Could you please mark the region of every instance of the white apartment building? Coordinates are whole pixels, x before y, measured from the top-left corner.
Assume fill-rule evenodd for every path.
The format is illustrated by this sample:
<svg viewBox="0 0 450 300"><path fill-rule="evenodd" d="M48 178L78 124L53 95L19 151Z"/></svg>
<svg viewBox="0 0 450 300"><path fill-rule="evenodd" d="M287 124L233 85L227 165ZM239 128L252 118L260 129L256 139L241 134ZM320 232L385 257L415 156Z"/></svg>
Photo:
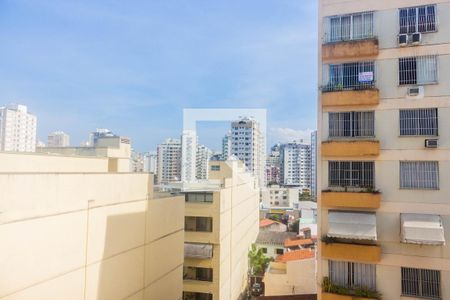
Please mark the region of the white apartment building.
<svg viewBox="0 0 450 300"><path fill-rule="evenodd" d="M192 130L184 130L181 137L181 142L182 146L181 155L182 156L181 163L181 182L192 182L196 180L197 151L198 139L196 132Z"/></svg>
<svg viewBox="0 0 450 300"><path fill-rule="evenodd" d="M50 147L68 147L70 144L70 139L69 135L62 131L54 131L48 135L47 146Z"/></svg>
<svg viewBox="0 0 450 300"><path fill-rule="evenodd" d="M227 160L231 155L232 142L231 131L230 131L223 137L222 142L222 155L221 159L223 160Z"/></svg>
<svg viewBox="0 0 450 300"><path fill-rule="evenodd" d="M143 159L143 164L144 172L157 174L156 173L157 169L157 153L155 152L147 152L149 153L145 153Z"/></svg>
<svg viewBox="0 0 450 300"><path fill-rule="evenodd" d="M36 147L36 141L37 117L29 113L25 105L11 104L6 106L0 107L0 151L34 152Z"/></svg>
<svg viewBox="0 0 450 300"><path fill-rule="evenodd" d="M91 147L95 147L96 145L96 143L99 138L108 137L113 137L117 136L111 130L104 128L97 128L96 131L90 133L88 142L86 142L86 145Z"/></svg>
<svg viewBox="0 0 450 300"><path fill-rule="evenodd" d="M232 122L231 127L231 135L232 143L231 154L243 161L247 169L252 172L259 182L259 186L265 186L265 138L260 129L260 124L252 118L245 118Z"/></svg>
<svg viewBox="0 0 450 300"><path fill-rule="evenodd" d="M212 150L211 150L207 147L204 145L199 144L197 147L196 160L196 179L199 180L203 180L208 179L209 169L209 162L213 154Z"/></svg>
<svg viewBox="0 0 450 300"><path fill-rule="evenodd" d="M311 146L303 143L294 141L294 142L281 145L281 184L287 186L296 186L302 189L310 189L311 185Z"/></svg>
<svg viewBox="0 0 450 300"><path fill-rule="evenodd" d="M164 143L157 145L157 183L162 184L181 180L181 170L182 148L180 139L167 139Z"/></svg>
<svg viewBox="0 0 450 300"><path fill-rule="evenodd" d="M349 299L364 289L366 296L387 299L450 299L450 182L450 13L450 0L319 0L319 81L322 85L318 105L319 133L318 178L319 234L322 238L318 255L318 283L324 283L318 299ZM336 296L338 292L348 296Z"/></svg>
<svg viewBox="0 0 450 300"><path fill-rule="evenodd" d="M286 208L294 208L295 204L298 204L299 200L300 189L291 187L284 187L276 185L272 185L262 189L261 192L261 203L263 208L275 208L279 207Z"/></svg>
<svg viewBox="0 0 450 300"><path fill-rule="evenodd" d="M311 133L311 173L310 177L311 183L311 195L314 197L318 196L317 195L317 130Z"/></svg>

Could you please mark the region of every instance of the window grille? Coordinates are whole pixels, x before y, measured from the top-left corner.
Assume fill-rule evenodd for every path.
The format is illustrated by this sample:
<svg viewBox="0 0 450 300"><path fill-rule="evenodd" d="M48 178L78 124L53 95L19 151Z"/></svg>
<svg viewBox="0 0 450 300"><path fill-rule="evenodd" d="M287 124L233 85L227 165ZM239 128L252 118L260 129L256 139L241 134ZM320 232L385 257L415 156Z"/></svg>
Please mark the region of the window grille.
<svg viewBox="0 0 450 300"><path fill-rule="evenodd" d="M191 203L195 202L199 202L212 203L213 201L213 194L211 193L188 193L186 194L185 195L185 202L191 202Z"/></svg>
<svg viewBox="0 0 450 300"><path fill-rule="evenodd" d="M415 268L411 268L401 267L401 274L402 294L406 296L421 297L432 299L441 299L441 294L440 271L436 270L420 269Z"/></svg>
<svg viewBox="0 0 450 300"><path fill-rule="evenodd" d="M331 187L335 186L344 187L374 187L374 162L356 161L329 161L329 186Z"/></svg>
<svg viewBox="0 0 450 300"><path fill-rule="evenodd" d="M399 20L400 34L414 33L419 32L423 33L436 31L437 26L436 9L436 5L427 5L429 6L424 6L408 8L403 8L399 10Z"/></svg>
<svg viewBox="0 0 450 300"><path fill-rule="evenodd" d="M399 110L400 126L400 136L438 136L438 108L428 108L426 109Z"/></svg>
<svg viewBox="0 0 450 300"><path fill-rule="evenodd" d="M358 13L349 15L345 15L329 17L325 19L325 43L336 42L354 40L365 39L374 37L374 16L373 12L365 12L363 13Z"/></svg>
<svg viewBox="0 0 450 300"><path fill-rule="evenodd" d="M366 288L370 290L376 290L376 265L348 262L342 261L338 261L328 260L329 274L329 278L332 283L341 286L349 288L356 287L362 288Z"/></svg>
<svg viewBox="0 0 450 300"><path fill-rule="evenodd" d="M399 85L426 84L438 83L438 78L437 55L429 55L427 56L411 57L399 58Z"/></svg>
<svg viewBox="0 0 450 300"><path fill-rule="evenodd" d="M329 113L329 137L374 137L374 111L365 111L363 112L337 112Z"/></svg>
<svg viewBox="0 0 450 300"><path fill-rule="evenodd" d="M368 61L364 62L360 62L339 64L325 65L323 77L325 81L322 90L325 91L354 90L358 90L374 88L375 86L375 65L373 61Z"/></svg>
<svg viewBox="0 0 450 300"><path fill-rule="evenodd" d="M439 165L437 161L400 161L400 188L405 189L439 189Z"/></svg>

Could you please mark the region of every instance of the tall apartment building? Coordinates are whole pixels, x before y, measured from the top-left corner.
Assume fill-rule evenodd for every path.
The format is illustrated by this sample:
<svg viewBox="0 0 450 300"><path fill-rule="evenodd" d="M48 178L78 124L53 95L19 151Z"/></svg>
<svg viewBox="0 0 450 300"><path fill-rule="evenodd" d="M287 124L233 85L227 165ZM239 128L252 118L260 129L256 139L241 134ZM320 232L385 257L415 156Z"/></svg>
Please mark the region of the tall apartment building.
<svg viewBox="0 0 450 300"><path fill-rule="evenodd" d="M157 174L156 173L157 169L157 156L156 152L148 152L144 154L143 160L143 164L144 172Z"/></svg>
<svg viewBox="0 0 450 300"><path fill-rule="evenodd" d="M250 173L246 171L242 162L237 160L231 161L210 161L210 167L209 180L206 182L188 185L184 184L185 200L185 248L183 300L213 300L217 299L226 300L242 299L244 290L247 285L248 267L248 252L255 241L258 233L259 209L259 192L255 177Z"/></svg>
<svg viewBox="0 0 450 300"><path fill-rule="evenodd" d="M275 144L271 149L270 154L267 156L266 161L265 171L266 181L267 185L274 184L280 184L280 174L281 170L280 163L280 152L281 144Z"/></svg>
<svg viewBox="0 0 450 300"><path fill-rule="evenodd" d="M311 133L311 173L310 177L311 183L311 194L315 199L317 195L317 130Z"/></svg>
<svg viewBox="0 0 450 300"><path fill-rule="evenodd" d="M181 181L186 182L192 182L196 180L197 153L198 138L196 132L192 130L186 130L182 132L181 141L182 146L181 155L182 156L181 163Z"/></svg>
<svg viewBox="0 0 450 300"><path fill-rule="evenodd" d="M232 142L231 131L230 131L223 137L222 142L222 155L221 159L224 160L228 160L231 155Z"/></svg>
<svg viewBox="0 0 450 300"><path fill-rule="evenodd" d="M280 158L281 164L281 184L287 186L296 186L302 189L310 189L311 185L311 149L310 145L295 141L293 142L281 145L281 154Z"/></svg>
<svg viewBox="0 0 450 300"><path fill-rule="evenodd" d="M323 241L319 248L318 282L325 279L321 295L322 299L337 299L336 292L352 294L362 289L380 293L383 299L450 299L450 192L450 66L450 0L393 0L389 1L369 0L319 0L319 80L322 84L318 105L319 119L319 165L318 170L320 235Z"/></svg>
<svg viewBox="0 0 450 300"><path fill-rule="evenodd" d="M181 158L182 148L180 139L167 139L164 143L157 145L157 184L163 184L171 182L180 181L181 179Z"/></svg>
<svg viewBox="0 0 450 300"><path fill-rule="evenodd" d="M59 148L60 152L56 155L40 153L27 154L15 153L0 153L0 243L2 247L0 254L0 299L165 299L176 300L181 299L183 286L184 196L154 195L152 174L128 172L129 146L124 139L97 140L101 148ZM120 146L106 146L118 142ZM118 159L126 161L118 164ZM53 152L57 149L44 149Z"/></svg>
<svg viewBox="0 0 450 300"><path fill-rule="evenodd" d="M209 162L212 156L213 156L213 152L209 148L204 145L199 144L198 146L197 144L196 161L196 179L199 180L204 180L208 179L209 169Z"/></svg>
<svg viewBox="0 0 450 300"><path fill-rule="evenodd" d="M50 147L68 147L70 144L70 139L69 135L62 131L54 131L48 135L47 146Z"/></svg>
<svg viewBox="0 0 450 300"><path fill-rule="evenodd" d="M36 147L36 139L37 117L29 113L27 107L23 105L11 104L6 106L0 107L0 151L32 152L34 152Z"/></svg>
<svg viewBox="0 0 450 300"><path fill-rule="evenodd" d="M118 136L111 131L111 130L104 128L97 128L97 129L89 134L89 139L87 143L86 141L86 146L95 147L96 145L96 143L99 138L110 137L114 137Z"/></svg>
<svg viewBox="0 0 450 300"><path fill-rule="evenodd" d="M231 135L232 143L231 154L243 161L247 169L251 171L258 180L260 186L265 186L265 138L262 133L258 122L252 118L247 118L245 117L231 123Z"/></svg>

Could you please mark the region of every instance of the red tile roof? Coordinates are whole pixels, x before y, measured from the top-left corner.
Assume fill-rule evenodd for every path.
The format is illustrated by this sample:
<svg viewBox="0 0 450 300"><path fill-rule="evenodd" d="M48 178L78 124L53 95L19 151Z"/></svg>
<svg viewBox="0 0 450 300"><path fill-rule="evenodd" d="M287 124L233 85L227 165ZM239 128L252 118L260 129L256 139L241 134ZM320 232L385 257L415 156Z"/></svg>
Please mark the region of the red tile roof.
<svg viewBox="0 0 450 300"><path fill-rule="evenodd" d="M277 262L284 262L298 260L314 258L315 256L315 252L310 250L311 249L299 249L301 250L290 251L278 256L275 260Z"/></svg>
<svg viewBox="0 0 450 300"><path fill-rule="evenodd" d="M261 221L260 219L260 223L259 226L261 227L265 227L271 225L275 223L279 223L275 221L270 219L262 219Z"/></svg>
<svg viewBox="0 0 450 300"><path fill-rule="evenodd" d="M284 246L288 248L291 247L301 246L314 244L315 243L311 240L313 239L303 239L298 238L294 239L286 239L284 243Z"/></svg>

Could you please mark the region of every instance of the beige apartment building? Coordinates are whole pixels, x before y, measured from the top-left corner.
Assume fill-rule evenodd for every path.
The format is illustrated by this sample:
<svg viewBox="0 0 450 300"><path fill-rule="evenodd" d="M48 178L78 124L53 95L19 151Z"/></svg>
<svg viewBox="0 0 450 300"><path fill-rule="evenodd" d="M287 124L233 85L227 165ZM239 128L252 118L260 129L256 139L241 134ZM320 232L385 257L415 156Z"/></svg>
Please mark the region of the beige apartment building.
<svg viewBox="0 0 450 300"><path fill-rule="evenodd" d="M450 36L450 0L319 0L319 7L319 122L319 222L322 241L319 248L318 271L318 284L322 286L321 299L353 299L339 294L375 296L379 293L382 299L450 299Z"/></svg>
<svg viewBox="0 0 450 300"><path fill-rule="evenodd" d="M258 233L259 207L259 192L255 178L251 173L247 173L242 162L236 160L232 161L210 161L209 180L203 183L191 184L184 187L185 197L185 250L183 296L183 300L233 300L240 299L248 282L248 252L255 241Z"/></svg>
<svg viewBox="0 0 450 300"><path fill-rule="evenodd" d="M58 148L47 149L51 154L42 153L36 154L0 153L0 299L5 300L116 299L170 299L177 300L182 298L183 282L184 196L153 197L153 175L145 173L129 173L129 142L125 139L108 140L100 142L101 148L64 148L58 155Z"/></svg>

